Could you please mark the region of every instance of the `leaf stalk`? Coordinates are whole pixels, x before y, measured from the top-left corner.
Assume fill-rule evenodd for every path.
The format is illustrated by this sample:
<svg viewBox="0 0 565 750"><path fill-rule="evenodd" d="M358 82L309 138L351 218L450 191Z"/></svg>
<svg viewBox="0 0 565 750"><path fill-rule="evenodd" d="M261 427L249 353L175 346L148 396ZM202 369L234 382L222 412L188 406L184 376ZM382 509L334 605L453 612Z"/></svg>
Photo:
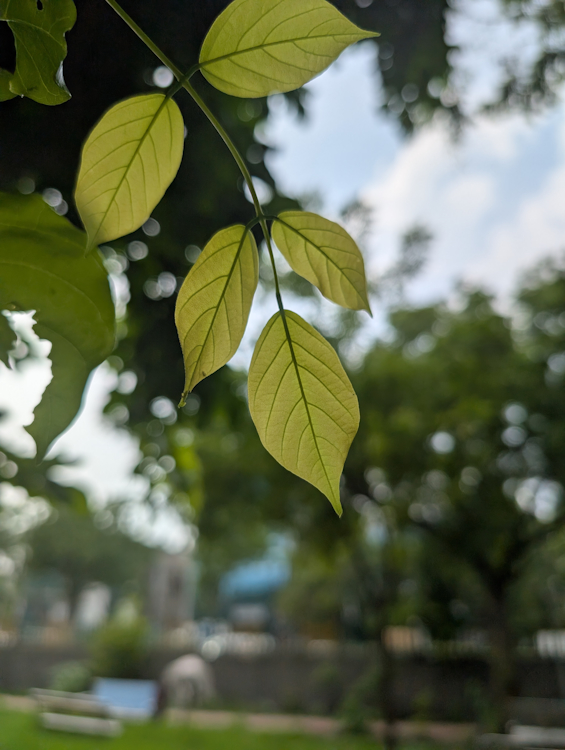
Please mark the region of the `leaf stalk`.
<svg viewBox="0 0 565 750"><path fill-rule="evenodd" d="M273 270L278 307L284 320L284 309L272 247L271 239L262 209L251 175L243 158L227 132L205 102L190 83L189 79L201 66L197 64L193 65L185 75L124 10L116 0L106 0L106 2L163 64L169 68L178 82L168 94L168 99L178 91L177 86L184 88L208 119L224 142L238 166L250 193L256 214L260 224L267 246Z"/></svg>

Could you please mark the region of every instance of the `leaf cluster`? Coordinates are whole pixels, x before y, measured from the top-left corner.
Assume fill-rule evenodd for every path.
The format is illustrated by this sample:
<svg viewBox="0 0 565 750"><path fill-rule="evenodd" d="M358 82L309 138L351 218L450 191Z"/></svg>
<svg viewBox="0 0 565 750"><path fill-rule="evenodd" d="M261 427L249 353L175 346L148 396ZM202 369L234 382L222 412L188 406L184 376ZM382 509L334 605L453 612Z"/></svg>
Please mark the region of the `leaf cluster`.
<svg viewBox="0 0 565 750"><path fill-rule="evenodd" d="M219 90L237 97L263 97L275 91L293 91L324 70L348 45L376 35L359 29L325 0L267 0L234 0L218 17L203 41L198 62L184 75L114 0L108 0L109 5L171 70L177 81L166 94L147 94L129 98L112 106L95 126L83 146L74 199L87 234L85 263L94 247L132 233L146 223L180 168L186 132L181 111L172 97L184 88L221 136L239 168L253 202L256 217L247 223L221 230L208 242L182 287L177 300L176 317L185 362L186 380L180 406L197 383L227 363L236 351L244 332L258 280L258 254L251 228L260 225L276 275L268 220L276 226L273 238L296 272L315 284L324 295L347 308L369 310L362 255L350 236L334 223L312 214L289 213L268 217L259 203L252 177L235 144L189 80L198 71ZM339 479L347 451L358 426L359 416L355 394L332 348L303 320L285 310L277 280L276 295L279 311L266 327L251 365L250 388L251 412L264 445L286 467L324 492L340 514ZM77 399L99 352L88 359L78 342L56 331L50 336L54 377L31 430L42 453L78 410ZM68 22L64 6L28 7L35 24L50 22L50 32ZM64 326L65 311L79 308L75 301L64 303L64 292L57 289L55 328ZM81 312L72 321L80 325L88 317L91 334L100 337L108 331L108 319L94 320ZM38 291L33 289L26 309L42 304ZM39 51L35 57L31 54L39 70L45 64ZM331 434L336 427L343 436L336 442ZM13 309L23 309L21 301L9 301ZM5 360L10 340L3 344L2 356ZM5 17L13 30L17 19ZM10 339L4 323L1 337ZM17 48L16 75L21 61ZM65 388L64 401L56 389ZM66 48L58 53L61 64Z"/></svg>

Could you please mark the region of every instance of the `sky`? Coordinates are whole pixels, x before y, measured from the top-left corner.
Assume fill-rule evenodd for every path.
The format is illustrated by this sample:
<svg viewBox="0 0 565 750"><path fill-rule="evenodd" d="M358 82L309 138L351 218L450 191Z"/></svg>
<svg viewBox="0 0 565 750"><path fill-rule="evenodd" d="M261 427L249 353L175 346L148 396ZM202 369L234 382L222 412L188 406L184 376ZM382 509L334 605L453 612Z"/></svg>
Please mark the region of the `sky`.
<svg viewBox="0 0 565 750"><path fill-rule="evenodd" d="M450 18L449 35L463 47L454 60L459 83L465 90L463 106L474 118L457 141L439 118L407 139L393 119L379 111L382 95L375 74L375 46L365 42L345 52L331 68L308 85L307 118L301 121L280 96L269 100L270 117L257 134L259 139L273 147L267 162L281 190L293 196L315 193L321 198L321 213L332 219L352 199L361 199L371 208L374 226L363 249L369 275L375 278L395 261L403 233L416 224L423 225L433 234L429 260L421 275L409 285L407 293L410 303L421 304L448 298L459 280L479 285L496 294L500 305L508 310L512 293L521 275L546 255L559 253L565 246L565 213L562 206L565 189L565 108L560 105L535 116L518 114L491 116L476 114L501 82L497 57L515 55L524 61L536 47L536 35L529 26L510 30L497 13L497 0L460 0L459 11ZM143 479L130 477L138 455L136 444L126 431L114 428L100 414L116 378L104 365L93 375L82 414L55 446L54 451L80 460L76 467L65 470L66 479L87 488L98 505L115 496L132 498L132 525L142 532L145 512L136 499L144 493ZM21 374L8 371L0 362L0 406L11 413L0 425L0 440L7 440L24 454L33 454L33 442L21 426L31 421L32 409L49 377L49 362L25 365ZM245 366L262 325L275 309L273 300L263 300L254 308L241 351L233 360L234 366ZM164 514L153 532L153 541L179 548L186 540L173 516ZM368 319L363 332L367 341L383 331L383 315L377 313L372 321ZM322 314L330 313L330 303L324 303Z"/></svg>

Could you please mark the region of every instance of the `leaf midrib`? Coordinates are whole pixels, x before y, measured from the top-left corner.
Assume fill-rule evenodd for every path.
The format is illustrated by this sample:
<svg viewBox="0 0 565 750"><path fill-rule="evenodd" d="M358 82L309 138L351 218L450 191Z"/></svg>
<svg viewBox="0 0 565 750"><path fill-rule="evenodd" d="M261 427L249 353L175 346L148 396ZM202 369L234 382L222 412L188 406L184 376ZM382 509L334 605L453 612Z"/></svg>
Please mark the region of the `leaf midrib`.
<svg viewBox="0 0 565 750"><path fill-rule="evenodd" d="M11 25L19 25L29 27L35 31L41 32L50 38L58 45L64 48L64 43L62 43L51 33L46 29L40 26L35 25L29 22L18 19L0 19L7 21Z"/></svg>
<svg viewBox="0 0 565 750"><path fill-rule="evenodd" d="M97 227L96 232L93 237L93 241L89 243L89 247L86 249L91 249L95 244L94 240L97 238L101 228L105 221L112 205L116 202L116 197L131 169L134 162L151 130L162 111L169 101L165 95L163 101L152 118L149 124L124 171L124 172L116 188L105 212Z"/></svg>
<svg viewBox="0 0 565 750"><path fill-rule="evenodd" d="M305 406L308 422L313 438L319 460L324 472L328 485L333 496L333 489L331 481L328 475L324 461L322 457L321 453L309 408L309 403L306 397L296 356L294 350L292 338L286 318L286 311L282 309L278 312L281 317L283 324L287 341L300 390L302 399ZM337 501L339 504L340 500L338 495Z"/></svg>
<svg viewBox="0 0 565 750"><path fill-rule="evenodd" d="M87 370L88 370L90 364L82 352L66 335L41 321L37 321L39 326L54 335L64 340L71 348L75 350L82 360ZM96 356L96 360L102 361L102 358ZM52 349L48 357L52 362L51 357ZM53 341L49 339L52 344L53 346ZM47 387L51 384L51 380Z"/></svg>
<svg viewBox="0 0 565 750"><path fill-rule="evenodd" d="M61 42L49 31L45 27L17 18L12 19L6 17L12 4L12 0L8 0L4 14L4 17L0 18L0 21L4 21L10 24L19 23L23 25L29 26L34 29L37 29L50 37L58 44L66 49L66 41ZM51 24L51 28L53 28L59 24L67 21L72 20L74 14L59 17ZM64 39L65 32L71 28L71 27L61 31Z"/></svg>
<svg viewBox="0 0 565 750"><path fill-rule="evenodd" d="M100 309L95 301L86 293L78 287L74 285L69 281L58 275L41 267L39 267L33 264L20 261L6 260L0 258L0 265L15 266L22 266L30 269L36 273L49 276L56 280L62 285L67 287L79 296L87 300L94 309L101 322L106 326ZM41 309L37 310L41 315Z"/></svg>
<svg viewBox="0 0 565 750"><path fill-rule="evenodd" d="M324 251L322 247L318 245L299 230L295 228L284 220L277 217L274 220L287 227L292 231L303 239L306 243L310 244L320 252L326 259L330 263L334 266L342 277L346 279L357 296L365 306L365 301L354 285L344 272L342 268ZM356 269L349 269L354 271Z"/></svg>
<svg viewBox="0 0 565 750"><path fill-rule="evenodd" d="M69 252L69 257L74 261L83 257L83 245L76 239L72 237L66 236L57 228L47 227L40 230L36 227L30 227L22 225L8 224L0 219L0 234L8 235L8 239L12 238L26 240L26 235L32 233L41 239L48 234L56 241L60 244L69 245L73 252ZM81 231L73 227L79 233Z"/></svg>
<svg viewBox="0 0 565 750"><path fill-rule="evenodd" d="M234 258L219 300L217 304L209 327L196 362L194 366L191 382L200 362L202 358L202 353L207 343L210 336L221 305L225 298L230 282L244 245L246 239L249 231L245 226L244 231ZM183 342L183 344L189 332L188 330ZM197 382L191 388L189 392L193 389Z"/></svg>
<svg viewBox="0 0 565 750"><path fill-rule="evenodd" d="M352 32L347 34L343 33L335 34L322 34L291 38L280 41L270 42L242 49L200 62L199 64L201 68L211 65L236 56L247 54L270 47L296 43L296 42L321 39L356 36L359 35ZM371 35L371 32L364 32Z"/></svg>

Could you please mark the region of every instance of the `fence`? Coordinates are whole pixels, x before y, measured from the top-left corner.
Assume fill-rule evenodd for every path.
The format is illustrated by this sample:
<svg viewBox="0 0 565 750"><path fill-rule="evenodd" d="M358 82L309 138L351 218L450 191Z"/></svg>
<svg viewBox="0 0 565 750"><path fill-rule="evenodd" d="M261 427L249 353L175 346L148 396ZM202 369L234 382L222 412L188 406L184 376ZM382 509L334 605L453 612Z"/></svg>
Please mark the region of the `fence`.
<svg viewBox="0 0 565 750"><path fill-rule="evenodd" d="M259 653L223 653L211 663L221 703L263 710L300 710L308 712L333 713L351 688L371 665L372 651L370 646L348 645L329 648L327 642L314 642L309 648L294 646L276 648ZM443 720L466 721L475 719L486 699L488 667L484 659L469 656L441 658L431 655L408 655L395 657L393 696L398 718L406 718L417 713ZM23 691L31 687L47 687L53 667L62 662L86 659L86 649L80 645L52 646L24 643L14 643L0 648L0 691ZM536 657L521 659L518 665L518 696L524 698L561 699L559 673L565 666L565 661ZM183 653L187 649L158 648L151 651L144 666L144 677L156 680L167 663Z"/></svg>

